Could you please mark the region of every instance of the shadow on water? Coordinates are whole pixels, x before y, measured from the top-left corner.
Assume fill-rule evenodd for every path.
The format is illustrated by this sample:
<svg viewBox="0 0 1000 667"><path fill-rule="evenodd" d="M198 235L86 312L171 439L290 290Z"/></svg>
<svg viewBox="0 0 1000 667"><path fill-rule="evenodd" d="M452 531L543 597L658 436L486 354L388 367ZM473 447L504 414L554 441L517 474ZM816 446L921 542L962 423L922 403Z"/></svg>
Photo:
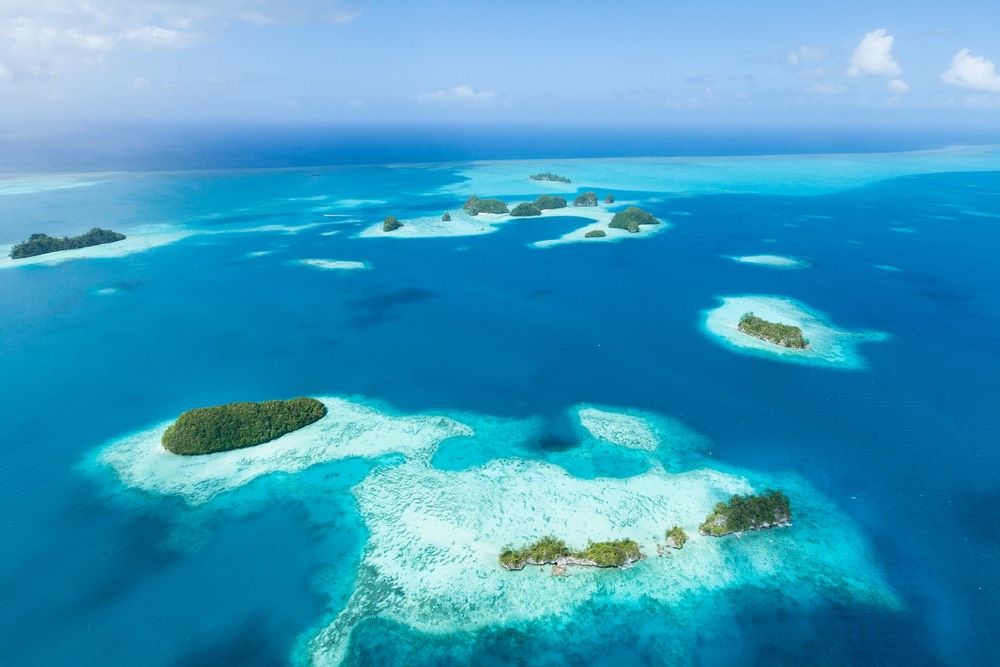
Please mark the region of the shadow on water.
<svg viewBox="0 0 1000 667"><path fill-rule="evenodd" d="M277 645L273 640L273 633L269 632L263 614L251 617L236 630L221 638L215 638L181 656L173 663L179 667L199 667L207 665L240 665L250 667L278 666L287 664L287 647Z"/></svg>
<svg viewBox="0 0 1000 667"><path fill-rule="evenodd" d="M347 320L350 325L357 328L363 328L375 325L390 319L394 319L396 315L395 311L399 307L436 297L437 293L426 289L425 288L403 288L350 301L346 304L349 310L355 313Z"/></svg>

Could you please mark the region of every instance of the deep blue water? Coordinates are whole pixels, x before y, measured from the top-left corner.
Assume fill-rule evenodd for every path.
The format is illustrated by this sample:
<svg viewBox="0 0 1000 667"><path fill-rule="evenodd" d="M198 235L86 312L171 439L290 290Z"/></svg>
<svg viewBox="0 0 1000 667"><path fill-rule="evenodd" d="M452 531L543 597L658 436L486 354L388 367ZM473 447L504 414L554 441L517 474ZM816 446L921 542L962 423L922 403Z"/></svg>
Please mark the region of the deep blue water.
<svg viewBox="0 0 1000 667"><path fill-rule="evenodd" d="M352 233L391 212L415 215L456 205L455 196L429 193L460 178L452 165L402 168L360 167L324 169L320 185L308 170L120 174L91 187L1 197L0 243L40 230L63 233L100 224L180 223L205 228L325 222L297 198L323 191L344 198L389 200L357 210L359 222L299 231L200 235L127 257L0 270L0 505L5 509L0 554L0 660L9 664L268 664L286 662L298 637L344 600L326 600L313 585L321 567L339 553L345 598L366 535L348 490L370 465L355 461L320 466L279 483L322 485L342 500L328 530L317 534L296 502L248 502L244 510L189 509L177 500L117 492L116 481L83 474L80 463L100 444L200 405L306 394L367 396L405 411L469 411L508 417L552 416L581 401L638 408L676 417L709 439L712 459L763 472L796 471L838 504L863 530L888 581L905 603L899 612L830 603L802 610L773 592L729 591L728 614L695 648L697 662L990 664L1000 623L1000 561L995 508L1000 500L1000 292L1000 171L910 176L824 196L705 195L643 204L676 226L652 238L615 244L532 249L525 245L578 227L569 217L517 222L485 236L394 241L354 239ZM543 624L432 638L385 620L365 621L354 633L349 664L476 662L483 664L632 664L657 662L655 623L636 628L628 619L656 611L596 605L563 635L551 636ZM869 367L856 372L792 365L736 354L708 340L697 319L718 295L773 293L805 301L843 328L888 331L891 340L861 347ZM764 252L795 255L813 264L803 271L780 271L734 263L721 255ZM365 260L371 272L316 271L289 262L310 256ZM468 452L450 465L480 463ZM619 470L638 465L622 453Z"/></svg>

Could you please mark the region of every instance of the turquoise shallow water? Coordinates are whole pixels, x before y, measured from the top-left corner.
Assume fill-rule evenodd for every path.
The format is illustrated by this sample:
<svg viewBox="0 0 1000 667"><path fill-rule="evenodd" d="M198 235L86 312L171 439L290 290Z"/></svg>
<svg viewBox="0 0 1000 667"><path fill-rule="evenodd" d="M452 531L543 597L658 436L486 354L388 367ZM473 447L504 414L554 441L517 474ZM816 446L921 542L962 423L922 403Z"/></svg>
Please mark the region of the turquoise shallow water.
<svg viewBox="0 0 1000 667"><path fill-rule="evenodd" d="M990 509L1000 495L996 442L1000 431L997 258L1000 247L1000 155L986 149L899 155L780 158L780 170L751 159L588 161L73 175L3 181L0 245L39 231L63 234L102 224L147 241L118 256L0 269L0 414L4 550L0 550L0 653L14 663L274 664L316 655L327 627L346 627L332 644L347 664L478 662L489 664L732 663L988 663L999 625L997 534ZM691 482L677 502L647 505L686 521L705 488L778 483L796 489L804 513L794 528L706 545L596 580L576 576L544 596L507 579L490 600L475 597L496 582L475 557L459 568L448 554L488 552L494 540L555 526L577 536L605 530L600 511L579 512L576 525L552 508L562 493L604 499L618 531L645 530L638 497L671 488L675 473L706 470L725 476L707 486ZM375 410L370 441L348 433L358 449L226 488L232 472L212 472L225 489L197 501L126 483L99 458L120 442L193 406L302 394L347 398ZM610 187L673 224L655 237L534 249L587 223L570 215L502 223L490 234L417 239L354 238L390 212L410 221L459 205L469 190L515 199L533 196L540 187L518 176L551 169L575 178L569 190ZM705 331L702 315L725 297L776 296L809 307L839 332L879 332L853 349L861 363L800 364L732 349ZM577 410L589 404L654 423L660 447L650 451L599 441L580 426ZM389 418L446 417L475 431L439 441L380 431ZM730 256L789 255L809 264L793 272L735 262ZM368 271L324 270L302 265L303 258L367 262ZM469 536L424 543L452 521L479 527ZM514 481L537 478L538 498ZM709 568L728 584L698 578ZM530 584L549 592L551 577Z"/></svg>

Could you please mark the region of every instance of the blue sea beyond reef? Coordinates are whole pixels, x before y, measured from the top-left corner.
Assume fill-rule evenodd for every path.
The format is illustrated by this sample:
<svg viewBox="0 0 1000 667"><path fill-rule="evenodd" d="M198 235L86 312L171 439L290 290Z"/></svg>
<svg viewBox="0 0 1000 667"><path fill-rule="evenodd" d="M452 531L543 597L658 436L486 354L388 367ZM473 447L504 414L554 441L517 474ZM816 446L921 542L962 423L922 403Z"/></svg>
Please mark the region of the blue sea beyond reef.
<svg viewBox="0 0 1000 667"><path fill-rule="evenodd" d="M436 664L992 664L1000 625L1000 271L1000 147L968 147L906 152L755 157L547 159L161 171L54 172L0 175L0 504L5 508L0 553L0 663L37 665ZM313 425L260 447L218 455L177 458L158 445L163 430L180 412L199 406L304 395L324 400L329 414ZM581 547L590 539L635 538L648 558L625 570L574 569L558 578L546 567L508 573L496 563L500 548L549 534ZM795 512L793 526L711 539L696 528L717 501L768 488L785 490ZM537 219L463 215L462 204L472 193L519 203L547 193L572 198L590 189L615 204L550 211ZM96 225L121 231L125 242L13 261L8 247L35 232L72 236ZM799 324L812 344L806 352L777 349L734 329L745 311ZM640 233L585 238L627 205L639 205L663 222ZM685 549L657 557L664 531L676 523L692 536ZM571 184L532 181L538 171L565 175ZM380 231L390 213L404 223L396 233Z"/></svg>

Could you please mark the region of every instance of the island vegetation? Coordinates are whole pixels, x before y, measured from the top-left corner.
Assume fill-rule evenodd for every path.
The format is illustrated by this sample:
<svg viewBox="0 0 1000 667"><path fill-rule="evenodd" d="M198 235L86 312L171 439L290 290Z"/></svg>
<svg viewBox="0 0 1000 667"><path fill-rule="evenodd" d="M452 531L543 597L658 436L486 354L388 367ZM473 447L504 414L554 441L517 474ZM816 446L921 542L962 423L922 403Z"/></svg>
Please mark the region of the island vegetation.
<svg viewBox="0 0 1000 667"><path fill-rule="evenodd" d="M452 219L449 213L445 212L441 217L441 221L446 222L450 222Z"/></svg>
<svg viewBox="0 0 1000 667"><path fill-rule="evenodd" d="M796 349L804 349L808 347L809 341L804 337L801 328L792 325L770 322L756 316L751 312L747 312L740 319L737 329L746 334L784 347Z"/></svg>
<svg viewBox="0 0 1000 667"><path fill-rule="evenodd" d="M671 548L678 549L682 549L684 545L689 539L685 531L680 526L674 526L666 532L666 545Z"/></svg>
<svg viewBox="0 0 1000 667"><path fill-rule="evenodd" d="M301 397L295 399L232 403L206 408L197 408L183 413L164 433L161 439L163 447L174 454L187 455L200 455L233 450L259 445L304 427L322 418L327 412L325 405L316 399Z"/></svg>
<svg viewBox="0 0 1000 667"><path fill-rule="evenodd" d="M624 229L632 233L638 233L640 225L653 225L660 224L660 221L651 214L635 206L629 206L628 208L615 214L608 226L614 228Z"/></svg>
<svg viewBox="0 0 1000 667"><path fill-rule="evenodd" d="M559 196L549 195L541 195L534 200L534 205L543 210L565 208L567 204L565 198Z"/></svg>
<svg viewBox="0 0 1000 667"><path fill-rule="evenodd" d="M102 229L96 227L85 233L75 237L52 237L42 233L31 234L28 240L17 244L12 247L9 254L12 259L21 259L59 251L77 249L116 242L124 240L127 236L109 229Z"/></svg>
<svg viewBox="0 0 1000 667"><path fill-rule="evenodd" d="M391 232L396 230L402 227L404 225L394 216L389 214L384 220L382 228L384 232Z"/></svg>
<svg viewBox="0 0 1000 667"><path fill-rule="evenodd" d="M613 204L615 201L615 196L612 194L608 194L604 199L604 203L607 204Z"/></svg>
<svg viewBox="0 0 1000 667"><path fill-rule="evenodd" d="M727 503L720 502L699 528L700 532L707 535L718 536L738 532L790 525L792 516L789 498L783 492L769 489L758 495L733 495Z"/></svg>
<svg viewBox="0 0 1000 667"><path fill-rule="evenodd" d="M513 217L521 217L538 216L542 215L542 211L538 206L533 203L520 203L511 210L510 215Z"/></svg>
<svg viewBox="0 0 1000 667"><path fill-rule="evenodd" d="M597 206L598 202L596 193L592 191L587 191L577 196L574 200L573 205L577 207L586 207Z"/></svg>
<svg viewBox="0 0 1000 667"><path fill-rule="evenodd" d="M535 174L530 176L530 179L534 181L544 181L566 183L571 183L571 179L549 172Z"/></svg>
<svg viewBox="0 0 1000 667"><path fill-rule="evenodd" d="M527 565L540 565L551 564L559 566L574 565L600 567L624 567L644 558L638 543L630 539L617 540L602 542L589 542L586 548L579 551L574 551L568 547L564 541L554 536L547 536L520 548L506 547L501 551L499 558L500 563L505 569L516 570L522 569Z"/></svg>
<svg viewBox="0 0 1000 667"><path fill-rule="evenodd" d="M592 230L588 231L584 234L585 238L602 238L607 236L606 231L599 229L595 229L597 230Z"/></svg>
<svg viewBox="0 0 1000 667"><path fill-rule="evenodd" d="M506 203L496 198L489 198L481 199L477 196L473 195L468 198L463 207L472 217L482 213L501 214L505 214L509 213L509 209Z"/></svg>

